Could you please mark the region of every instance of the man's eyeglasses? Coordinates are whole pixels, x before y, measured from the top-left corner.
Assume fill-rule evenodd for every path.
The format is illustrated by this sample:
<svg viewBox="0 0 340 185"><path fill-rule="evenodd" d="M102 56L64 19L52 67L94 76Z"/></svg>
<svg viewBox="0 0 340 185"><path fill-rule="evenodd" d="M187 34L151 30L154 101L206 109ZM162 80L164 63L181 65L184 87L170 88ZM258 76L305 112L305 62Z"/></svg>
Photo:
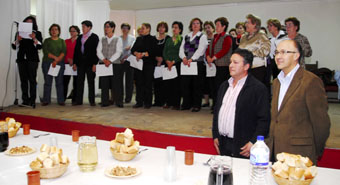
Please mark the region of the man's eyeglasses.
<svg viewBox="0 0 340 185"><path fill-rule="evenodd" d="M290 53L299 53L295 51L289 51L283 50L277 51L277 50L274 52L275 56L276 56L280 54L282 55Z"/></svg>

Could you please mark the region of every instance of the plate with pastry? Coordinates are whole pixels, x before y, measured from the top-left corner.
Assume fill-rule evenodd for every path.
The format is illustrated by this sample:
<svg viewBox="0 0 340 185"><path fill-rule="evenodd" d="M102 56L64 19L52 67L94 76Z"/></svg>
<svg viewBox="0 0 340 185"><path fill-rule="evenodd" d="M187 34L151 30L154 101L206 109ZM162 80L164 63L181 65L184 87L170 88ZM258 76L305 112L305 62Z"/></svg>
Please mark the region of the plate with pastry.
<svg viewBox="0 0 340 185"><path fill-rule="evenodd" d="M19 146L21 147L16 147L9 149L5 151L5 154L11 156L22 156L31 154L36 152L36 149L31 147L25 146Z"/></svg>
<svg viewBox="0 0 340 185"><path fill-rule="evenodd" d="M116 165L116 166L106 168L105 171L105 175L109 177L116 178L129 178L137 176L141 174L141 169L139 167L123 166Z"/></svg>

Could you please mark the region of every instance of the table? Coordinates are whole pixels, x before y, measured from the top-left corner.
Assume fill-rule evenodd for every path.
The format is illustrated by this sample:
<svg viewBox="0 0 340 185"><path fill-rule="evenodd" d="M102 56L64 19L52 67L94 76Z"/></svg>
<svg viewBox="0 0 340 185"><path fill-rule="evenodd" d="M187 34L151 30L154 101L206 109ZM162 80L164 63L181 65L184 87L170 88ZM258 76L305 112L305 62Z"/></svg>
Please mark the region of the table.
<svg viewBox="0 0 340 185"><path fill-rule="evenodd" d="M149 149L136 156L133 160L126 162L121 162L114 159L109 149L110 146L109 141L97 140L98 156L98 166L94 172L81 172L78 167L77 162L77 156L78 144L73 142L71 136L53 133L48 136L42 136L38 138L33 138L34 135L48 133L31 129L31 135L22 135L22 128L14 138L10 138L10 143L9 148L25 145L36 148L38 152L25 156L8 156L0 152L0 185L23 185L27 184L26 172L30 171L29 163L35 159L38 155L39 149L42 144L49 144L49 137L57 137L58 141L58 146L63 149L64 154L68 156L70 160L70 164L66 173L59 178L53 179L41 179L41 185L67 185L80 184L85 185L128 184L183 184L203 185L207 184L209 172L209 167L202 164L210 158L210 155L195 153L194 160L194 165L188 166L184 164L184 152L180 151L176 151L177 169L178 175L175 182L165 182L163 176L166 159L166 153L165 149L150 147L143 147ZM108 177L103 174L106 168L115 165L136 166L141 167L142 173L138 176L126 179L117 179ZM233 165L234 185L247 185L249 181L249 160L233 158ZM318 168L318 174L311 185L320 185L329 184L327 185L339 184L340 180L340 170L324 168ZM270 184L276 184L269 173L268 178Z"/></svg>

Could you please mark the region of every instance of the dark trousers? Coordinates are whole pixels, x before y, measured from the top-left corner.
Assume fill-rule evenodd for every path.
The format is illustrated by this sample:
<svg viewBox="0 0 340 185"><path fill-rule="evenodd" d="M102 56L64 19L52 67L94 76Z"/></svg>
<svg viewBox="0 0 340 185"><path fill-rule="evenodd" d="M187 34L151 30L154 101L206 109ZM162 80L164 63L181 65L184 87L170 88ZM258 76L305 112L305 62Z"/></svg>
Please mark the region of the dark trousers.
<svg viewBox="0 0 340 185"><path fill-rule="evenodd" d="M68 89L69 83L71 78L72 77L67 75L67 76L64 75L63 79L64 83L63 81L64 85L64 97L65 101L67 99ZM72 103L75 103L76 101L76 94L77 80L77 76L73 76L73 81L71 94L72 96Z"/></svg>
<svg viewBox="0 0 340 185"><path fill-rule="evenodd" d="M214 79L213 94L213 105L215 105L216 101L217 94L220 86L224 81L228 80L228 78L230 78L229 66L216 66L216 75Z"/></svg>
<svg viewBox="0 0 340 185"><path fill-rule="evenodd" d="M113 86L113 80L114 76L101 76L100 78L99 76L99 81L101 92L101 100L102 106L106 106L109 105L109 96L110 90ZM111 67L113 68L113 64Z"/></svg>
<svg viewBox="0 0 340 185"><path fill-rule="evenodd" d="M124 70L123 72L124 67L123 64L113 64L113 71L114 75L113 78L113 82L112 86L114 102L117 104L115 105L123 105L123 78Z"/></svg>
<svg viewBox="0 0 340 185"><path fill-rule="evenodd" d="M201 108L202 98L203 92L203 88L205 72L205 67L202 62L198 62L197 64L198 70L198 75L181 75L181 90L183 99L182 106L184 108L190 108L192 107L197 108Z"/></svg>
<svg viewBox="0 0 340 185"><path fill-rule="evenodd" d="M233 149L233 139L231 138L226 137L228 136L220 136L218 140L219 140L219 145L220 155L225 156L232 156L232 157L236 155L234 154Z"/></svg>
<svg viewBox="0 0 340 185"><path fill-rule="evenodd" d="M131 66L130 68L130 63L131 62L125 61L123 65L123 77L125 73L125 102L129 102L131 101L134 87L134 70ZM124 96L124 91L123 94Z"/></svg>
<svg viewBox="0 0 340 185"><path fill-rule="evenodd" d="M38 62L21 61L17 63L21 84L22 95L22 99L24 104L31 104L35 103L36 97L36 88L37 84L36 79L37 74Z"/></svg>
<svg viewBox="0 0 340 185"><path fill-rule="evenodd" d="M95 103L95 72L92 71L92 65L86 65L88 66L83 65L79 65L79 67L77 66L77 88L77 95L76 100L77 104L82 104L83 102L84 84L85 79L85 75L87 76L88 88L88 97L89 101L91 104Z"/></svg>
<svg viewBox="0 0 340 185"><path fill-rule="evenodd" d="M261 67L252 68L250 71L253 76L260 81L265 85L266 85L266 75L267 73L266 68L265 66L261 66Z"/></svg>
<svg viewBox="0 0 340 185"><path fill-rule="evenodd" d="M164 91L164 83L162 78L156 78L158 79L154 79L153 85L154 95L154 104L157 106L163 106L165 102L164 97L165 92Z"/></svg>
<svg viewBox="0 0 340 185"><path fill-rule="evenodd" d="M167 80L163 80L165 92L164 90L165 96L164 95L165 104L168 106L180 107L181 95L181 91L179 87L181 87L180 82L180 75L179 77L180 71L180 66L178 65L172 67L176 67L178 75L176 78Z"/></svg>
<svg viewBox="0 0 340 185"><path fill-rule="evenodd" d="M151 64L146 64L144 63L142 72L141 70L135 69L134 73L136 82L136 101L138 105L151 106L152 104L152 85L154 77L154 70L155 66Z"/></svg>
<svg viewBox="0 0 340 185"><path fill-rule="evenodd" d="M65 99L64 98L63 81L64 71L65 67L63 62L58 63L59 66L60 64L60 70L57 76L55 77L48 75L48 73L50 66L52 62L48 62L44 61L43 63L42 61L42 69L44 76L44 83L43 98L43 102L46 103L51 103L51 95L52 85L53 79L55 79L57 95L57 102L60 103L64 103Z"/></svg>

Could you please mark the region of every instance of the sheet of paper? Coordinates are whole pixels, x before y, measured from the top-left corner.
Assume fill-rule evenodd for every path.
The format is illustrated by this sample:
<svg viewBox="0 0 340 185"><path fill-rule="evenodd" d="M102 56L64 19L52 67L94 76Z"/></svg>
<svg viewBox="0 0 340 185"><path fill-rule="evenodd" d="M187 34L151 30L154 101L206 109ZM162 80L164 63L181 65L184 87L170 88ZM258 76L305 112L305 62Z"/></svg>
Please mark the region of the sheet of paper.
<svg viewBox="0 0 340 185"><path fill-rule="evenodd" d="M212 62L210 67L209 64L206 64L206 77L215 77L216 75L216 65L213 63Z"/></svg>
<svg viewBox="0 0 340 185"><path fill-rule="evenodd" d="M162 73L164 66L165 65L160 65L162 66L156 66L154 72L154 77L155 79L160 78L163 76Z"/></svg>
<svg viewBox="0 0 340 185"><path fill-rule="evenodd" d="M96 76L100 77L103 76L113 76L113 67L111 63L107 68L105 65L106 64L97 64L96 67Z"/></svg>
<svg viewBox="0 0 340 185"><path fill-rule="evenodd" d="M69 76L77 76L77 71L74 71L72 67L73 66L68 65L70 64L65 64L65 66L64 75Z"/></svg>
<svg viewBox="0 0 340 185"><path fill-rule="evenodd" d="M143 69L143 60L141 59L137 61L136 57L134 55L130 55L127 59L129 62L130 60L130 66L137 69L142 71Z"/></svg>
<svg viewBox="0 0 340 185"><path fill-rule="evenodd" d="M33 27L32 23L20 22L18 28L19 35L23 38L29 39L33 39L28 35L32 34L32 27Z"/></svg>
<svg viewBox="0 0 340 185"><path fill-rule="evenodd" d="M188 65L184 65L182 61L181 66L181 75L198 75L197 63L195 62L191 62L190 64L190 68Z"/></svg>
<svg viewBox="0 0 340 185"><path fill-rule="evenodd" d="M169 67L164 67L163 70L163 80L168 80L176 78L178 76L176 67L174 65L171 69L170 71L168 68Z"/></svg>
<svg viewBox="0 0 340 185"><path fill-rule="evenodd" d="M48 75L55 77L58 76L60 69L60 65L57 65L53 68L51 63L48 73Z"/></svg>

